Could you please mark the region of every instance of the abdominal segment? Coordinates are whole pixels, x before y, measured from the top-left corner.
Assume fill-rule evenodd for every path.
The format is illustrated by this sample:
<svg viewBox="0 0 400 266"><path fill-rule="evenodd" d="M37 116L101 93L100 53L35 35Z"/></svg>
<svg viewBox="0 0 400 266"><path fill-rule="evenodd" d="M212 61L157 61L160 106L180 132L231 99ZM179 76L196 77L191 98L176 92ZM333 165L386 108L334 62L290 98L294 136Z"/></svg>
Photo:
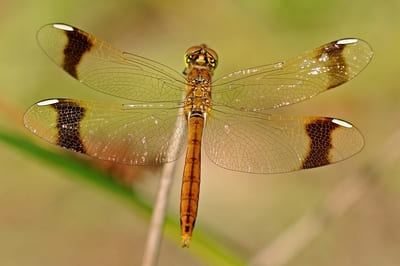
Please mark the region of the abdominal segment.
<svg viewBox="0 0 400 266"><path fill-rule="evenodd" d="M201 152L201 143L204 123L204 119L202 115L194 115L189 118L188 125L188 144L183 175L181 193L180 220L181 225L182 247L188 247L194 226L197 214L199 196L200 182Z"/></svg>

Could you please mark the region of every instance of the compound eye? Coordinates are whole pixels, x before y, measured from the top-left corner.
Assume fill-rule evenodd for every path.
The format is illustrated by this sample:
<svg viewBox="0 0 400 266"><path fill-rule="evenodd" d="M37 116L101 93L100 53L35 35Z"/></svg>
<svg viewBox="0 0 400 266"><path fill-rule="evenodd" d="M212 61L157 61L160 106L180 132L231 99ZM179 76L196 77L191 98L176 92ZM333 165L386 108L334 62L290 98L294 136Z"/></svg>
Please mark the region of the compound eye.
<svg viewBox="0 0 400 266"><path fill-rule="evenodd" d="M185 61L188 65L192 60L192 58L193 56L189 54L188 53L185 57L186 60Z"/></svg>
<svg viewBox="0 0 400 266"><path fill-rule="evenodd" d="M213 58L210 58L209 62L210 64L213 68L216 68L217 64L217 60L214 59L216 58L211 57Z"/></svg>

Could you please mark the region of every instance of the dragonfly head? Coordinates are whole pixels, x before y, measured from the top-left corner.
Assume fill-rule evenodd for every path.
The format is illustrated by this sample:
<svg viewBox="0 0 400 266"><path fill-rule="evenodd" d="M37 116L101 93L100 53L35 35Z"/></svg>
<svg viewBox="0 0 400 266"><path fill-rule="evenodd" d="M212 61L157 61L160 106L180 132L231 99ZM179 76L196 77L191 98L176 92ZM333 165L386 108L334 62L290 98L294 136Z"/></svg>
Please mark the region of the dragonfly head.
<svg viewBox="0 0 400 266"><path fill-rule="evenodd" d="M214 70L217 67L218 59L217 53L213 50L209 48L204 44L200 44L202 45L190 47L186 52L184 58L186 67L183 73L186 74L194 67L196 67L207 68L212 74Z"/></svg>

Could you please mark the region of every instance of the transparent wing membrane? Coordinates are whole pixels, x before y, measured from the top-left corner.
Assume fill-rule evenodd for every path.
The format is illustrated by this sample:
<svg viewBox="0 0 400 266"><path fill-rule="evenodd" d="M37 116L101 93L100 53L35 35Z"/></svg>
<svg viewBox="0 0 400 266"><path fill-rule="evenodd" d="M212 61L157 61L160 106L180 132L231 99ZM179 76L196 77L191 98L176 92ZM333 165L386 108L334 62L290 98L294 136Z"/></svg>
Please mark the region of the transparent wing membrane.
<svg viewBox="0 0 400 266"><path fill-rule="evenodd" d="M185 84L185 80L182 75L170 68L158 62L125 52L115 48L107 43L98 39L90 34L76 28L63 24L49 24L41 28L37 35L37 39L41 47L50 58L72 76L88 86L101 92L122 98L138 102L146 102L153 101L157 102L166 101L181 101L182 96Z"/></svg>
<svg viewBox="0 0 400 266"><path fill-rule="evenodd" d="M136 165L155 165L173 161L182 153L186 142L174 140L184 137L186 133L186 121L177 124L177 119L184 120L181 109L174 107L167 107L163 104L142 105L138 104L130 105L113 104L69 99L52 99L39 102L31 107L26 113L24 117L25 126L37 135L49 142L77 152L81 152L96 158L123 164ZM171 147L171 142L181 144L176 147ZM81 144L76 144L78 140Z"/></svg>
<svg viewBox="0 0 400 266"><path fill-rule="evenodd" d="M371 59L373 54L371 47L365 41L358 39L342 39L324 45L318 48L308 51L301 55L288 60L273 64L250 68L237 71L224 76L216 80L213 84L213 103L217 105L224 105L239 110L258 111L262 111L273 108L277 108L302 101L310 98L322 92L335 87L353 78L364 69Z"/></svg>
<svg viewBox="0 0 400 266"><path fill-rule="evenodd" d="M316 167L340 161L353 155L361 150L364 142L361 133L349 123L338 119L319 117L301 117L239 112L225 108L218 111L213 110L207 122L204 138L204 149L209 158L216 164L221 167L232 170L251 173L280 173Z"/></svg>

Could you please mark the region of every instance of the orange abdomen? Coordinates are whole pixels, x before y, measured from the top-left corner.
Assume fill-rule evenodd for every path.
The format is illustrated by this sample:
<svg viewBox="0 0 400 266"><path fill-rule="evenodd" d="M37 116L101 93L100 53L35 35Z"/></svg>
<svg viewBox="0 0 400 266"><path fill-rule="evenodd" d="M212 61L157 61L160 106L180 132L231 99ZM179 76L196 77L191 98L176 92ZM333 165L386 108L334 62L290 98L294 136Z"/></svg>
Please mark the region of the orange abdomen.
<svg viewBox="0 0 400 266"><path fill-rule="evenodd" d="M183 175L181 193L180 220L181 225L182 247L188 247L192 233L194 227L197 214L198 204L199 199L200 181L201 153L201 143L204 123L204 119L202 115L194 115L189 118L188 127L188 144Z"/></svg>

